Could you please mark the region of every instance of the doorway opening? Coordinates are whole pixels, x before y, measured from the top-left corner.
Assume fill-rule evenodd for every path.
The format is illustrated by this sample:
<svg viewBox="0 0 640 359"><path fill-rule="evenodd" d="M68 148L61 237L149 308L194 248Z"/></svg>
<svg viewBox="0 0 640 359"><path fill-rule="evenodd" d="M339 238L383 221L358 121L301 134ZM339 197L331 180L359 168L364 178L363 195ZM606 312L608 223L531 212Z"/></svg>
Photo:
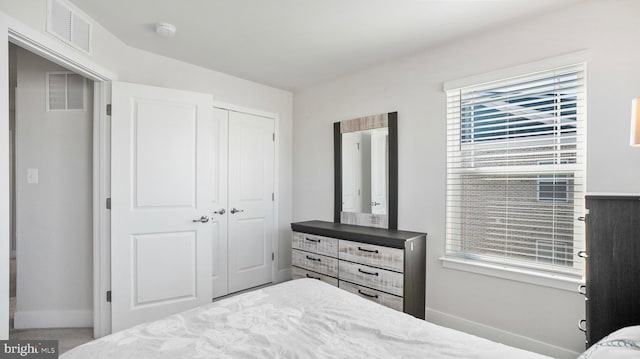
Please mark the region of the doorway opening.
<svg viewBox="0 0 640 359"><path fill-rule="evenodd" d="M10 144L11 228L10 305L9 338L22 340L35 339L59 339L59 351L64 352L93 338L93 290L93 167L93 82L14 44L9 44Z"/></svg>

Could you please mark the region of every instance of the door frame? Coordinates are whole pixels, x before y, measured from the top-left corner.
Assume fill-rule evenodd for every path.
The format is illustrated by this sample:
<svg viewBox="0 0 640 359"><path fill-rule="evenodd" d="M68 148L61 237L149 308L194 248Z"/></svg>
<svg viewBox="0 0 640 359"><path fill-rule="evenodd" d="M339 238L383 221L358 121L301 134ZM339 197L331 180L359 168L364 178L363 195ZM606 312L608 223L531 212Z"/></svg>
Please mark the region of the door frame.
<svg viewBox="0 0 640 359"><path fill-rule="evenodd" d="M278 268L279 258L279 231L278 227L279 219L278 213L279 203L279 130L279 124L280 118L278 114L254 109L213 100L212 106L219 109L236 112L244 113L273 120L274 122L274 163L273 194L274 192L273 209L272 238L272 249L273 257L272 264L271 283L275 284L282 281Z"/></svg>
<svg viewBox="0 0 640 359"><path fill-rule="evenodd" d="M6 38L1 39L7 46L0 46L0 91L0 108L8 108L8 43L13 43L33 53L94 81L93 146L93 309L93 324L95 338L108 334L110 330L110 308L104 295L110 286L110 258L109 254L110 234L109 213L104 204L104 199L109 197L110 163L110 148L109 119L104 110L110 98L110 81L115 79L115 74L90 61L73 49L1 12L0 13L0 33L6 34ZM0 171L0 198L6 198L5 206L0 207L0 227L7 228L0 235L0 292L9 293L9 223L11 219L11 212L8 204L10 196L9 175L8 171ZM8 134L8 111L1 111L0 116L0 165L8 169L9 159ZM9 315L8 297L0 299L0 339L8 339L9 331Z"/></svg>

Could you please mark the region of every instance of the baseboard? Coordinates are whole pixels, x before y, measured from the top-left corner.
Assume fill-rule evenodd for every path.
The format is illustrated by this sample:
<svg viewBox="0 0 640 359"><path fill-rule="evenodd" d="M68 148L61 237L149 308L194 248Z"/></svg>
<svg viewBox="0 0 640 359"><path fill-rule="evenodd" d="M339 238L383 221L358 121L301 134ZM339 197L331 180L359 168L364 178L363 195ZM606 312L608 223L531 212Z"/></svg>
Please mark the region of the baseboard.
<svg viewBox="0 0 640 359"><path fill-rule="evenodd" d="M426 319L430 322L491 340L511 346L527 350L559 359L574 359L580 355L580 353L564 348L496 328L431 309L427 308Z"/></svg>
<svg viewBox="0 0 640 359"><path fill-rule="evenodd" d="M277 275L277 279L276 277L275 283L279 283L287 281L291 279L291 268L289 267L290 268L282 269L278 270Z"/></svg>
<svg viewBox="0 0 640 359"><path fill-rule="evenodd" d="M19 329L50 328L70 328L93 327L93 312L90 310L71 310L67 311L16 311L14 317L14 328Z"/></svg>

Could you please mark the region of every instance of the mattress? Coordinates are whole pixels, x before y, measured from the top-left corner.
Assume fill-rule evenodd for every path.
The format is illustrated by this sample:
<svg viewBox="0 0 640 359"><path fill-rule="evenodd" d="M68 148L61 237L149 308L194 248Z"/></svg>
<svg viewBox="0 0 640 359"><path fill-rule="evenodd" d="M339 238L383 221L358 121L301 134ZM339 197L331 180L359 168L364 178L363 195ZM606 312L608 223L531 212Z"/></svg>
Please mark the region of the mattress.
<svg viewBox="0 0 640 359"><path fill-rule="evenodd" d="M511 347L430 323L366 300L355 295L313 279L298 279L232 297L155 321L139 325L87 343L61 355L63 359L114 358L124 359L159 358L382 358L434 358L539 359L548 357Z"/></svg>

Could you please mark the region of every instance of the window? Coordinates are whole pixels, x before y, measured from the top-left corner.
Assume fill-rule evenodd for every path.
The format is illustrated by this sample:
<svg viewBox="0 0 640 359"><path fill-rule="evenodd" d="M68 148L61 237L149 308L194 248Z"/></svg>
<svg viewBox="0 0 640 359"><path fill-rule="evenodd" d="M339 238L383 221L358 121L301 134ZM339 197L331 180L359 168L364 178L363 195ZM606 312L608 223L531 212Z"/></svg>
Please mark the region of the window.
<svg viewBox="0 0 640 359"><path fill-rule="evenodd" d="M570 192L569 187L569 181L566 176L560 175L555 177L547 175L539 175L537 182L537 200L540 202L562 202L566 203L569 202L569 196Z"/></svg>
<svg viewBox="0 0 640 359"><path fill-rule="evenodd" d="M569 188L569 180L567 175L562 174L548 175L550 174L538 175L537 186L537 200L541 202L568 202L570 193ZM540 161L539 164L544 165L553 164L549 161ZM561 163L568 163L564 159Z"/></svg>
<svg viewBox="0 0 640 359"><path fill-rule="evenodd" d="M572 245L568 242L563 242L561 241L555 242L547 240L536 240L536 261L564 265L569 265L570 263Z"/></svg>
<svg viewBox="0 0 640 359"><path fill-rule="evenodd" d="M585 168L585 78L584 63L486 83L447 90L447 217L446 256L521 268L573 277L582 277L582 261L574 260L574 254L584 246L584 225L576 219L584 212Z"/></svg>

